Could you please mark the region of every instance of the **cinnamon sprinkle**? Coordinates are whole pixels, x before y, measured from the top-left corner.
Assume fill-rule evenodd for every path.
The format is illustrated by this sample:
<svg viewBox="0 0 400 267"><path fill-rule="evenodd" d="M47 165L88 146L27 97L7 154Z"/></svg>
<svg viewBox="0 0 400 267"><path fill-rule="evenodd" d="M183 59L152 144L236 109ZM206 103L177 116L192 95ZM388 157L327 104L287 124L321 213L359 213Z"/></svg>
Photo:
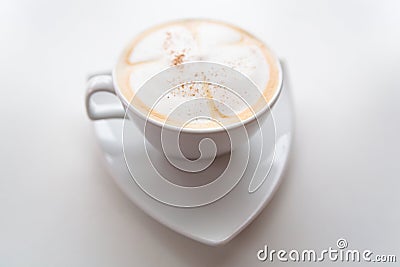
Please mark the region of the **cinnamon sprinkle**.
<svg viewBox="0 0 400 267"><path fill-rule="evenodd" d="M176 55L175 56L172 62L173 65L176 66L183 63L183 59L185 56L185 54L181 54L183 53Z"/></svg>

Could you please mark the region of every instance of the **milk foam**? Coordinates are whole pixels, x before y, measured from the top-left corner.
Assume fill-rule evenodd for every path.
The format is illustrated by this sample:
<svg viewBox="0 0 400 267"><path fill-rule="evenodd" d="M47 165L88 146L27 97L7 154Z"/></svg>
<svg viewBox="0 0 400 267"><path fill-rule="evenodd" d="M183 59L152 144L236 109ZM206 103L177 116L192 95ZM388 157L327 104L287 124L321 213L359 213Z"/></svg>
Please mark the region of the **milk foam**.
<svg viewBox="0 0 400 267"><path fill-rule="evenodd" d="M159 120L166 120L166 118L174 120L187 121L194 117L202 116L213 118L224 123L234 121L238 114L243 114L263 96L265 101L269 101L277 89L279 74L275 59L263 43L240 29L222 23L204 20L186 20L160 26L140 34L125 51L117 66L117 81L125 97L130 100L134 97L140 99L135 105L141 105L152 111L152 115ZM220 84L224 84L229 77L223 77L223 73L203 72L191 77L197 81L188 80L186 84L173 88L155 87L150 90L141 90L142 86L148 79L166 68L193 61L215 62L233 68L247 76L258 88L257 92L250 91L246 88L235 88L234 92L228 88L210 83L198 81L209 81L211 76L221 76ZM205 123L205 119L198 119L190 122L188 126L193 127ZM216 127L216 124L208 120L208 127ZM244 100L237 96L245 96ZM214 81L220 77L213 77ZM241 119L246 119L242 115Z"/></svg>

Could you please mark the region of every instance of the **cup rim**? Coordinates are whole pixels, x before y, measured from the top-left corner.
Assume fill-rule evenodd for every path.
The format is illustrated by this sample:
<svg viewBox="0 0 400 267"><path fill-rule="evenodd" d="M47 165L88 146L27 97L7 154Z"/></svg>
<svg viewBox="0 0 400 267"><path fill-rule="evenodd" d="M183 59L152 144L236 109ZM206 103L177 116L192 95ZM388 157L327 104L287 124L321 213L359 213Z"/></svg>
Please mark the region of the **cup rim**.
<svg viewBox="0 0 400 267"><path fill-rule="evenodd" d="M243 120L226 125L224 127L208 128L192 128L180 127L156 120L151 117L144 114L128 101L125 96L121 91L118 85L116 77L116 68L115 66L112 72L112 78L116 94L122 100L122 104L130 111L131 111L142 119L146 121L146 123L150 123L159 127L167 129L184 133L214 133L231 130L238 127L245 125L255 120L265 113L271 110L274 105L279 97L282 90L283 84L283 73L281 63L272 51L269 49L274 58L279 73L278 76L278 84L274 94L270 101L267 102L264 107L259 110L249 117ZM209 61L191 61L182 64L201 62L203 63ZM156 73L146 80L146 82L156 75L159 73ZM208 62L211 63L216 63L214 62Z"/></svg>

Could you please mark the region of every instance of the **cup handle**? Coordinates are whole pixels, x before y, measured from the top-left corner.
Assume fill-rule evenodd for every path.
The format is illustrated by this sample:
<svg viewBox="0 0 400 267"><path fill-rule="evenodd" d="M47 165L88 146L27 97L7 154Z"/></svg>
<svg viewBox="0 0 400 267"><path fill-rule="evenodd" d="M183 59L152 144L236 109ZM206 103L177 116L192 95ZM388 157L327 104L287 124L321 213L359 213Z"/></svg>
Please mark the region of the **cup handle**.
<svg viewBox="0 0 400 267"><path fill-rule="evenodd" d="M116 118L120 119L124 119L125 115L125 111L122 105L106 105L104 106L98 105L91 99L93 95L99 92L104 92L112 94L116 96L115 88L114 87L112 77L110 74L100 74L98 75L93 75L88 79L86 95L85 101L88 117L92 120L111 119Z"/></svg>

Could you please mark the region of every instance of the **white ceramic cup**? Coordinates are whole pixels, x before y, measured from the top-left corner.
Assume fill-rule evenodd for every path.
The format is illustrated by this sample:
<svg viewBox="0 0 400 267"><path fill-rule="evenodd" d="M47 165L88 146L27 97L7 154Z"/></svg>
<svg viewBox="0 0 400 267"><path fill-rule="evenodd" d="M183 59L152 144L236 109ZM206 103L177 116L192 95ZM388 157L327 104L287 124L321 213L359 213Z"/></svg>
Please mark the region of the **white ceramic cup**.
<svg viewBox="0 0 400 267"><path fill-rule="evenodd" d="M260 129L260 125L270 113L273 106L276 102L282 89L283 74L280 63L277 59L276 63L279 73L279 79L277 87L272 97L265 106L253 113L253 115L243 120L218 128L191 128L179 127L166 123L161 122L145 114L127 100L121 91L115 79L116 75L116 70L111 74L103 74L92 76L89 80L87 85L86 100L86 107L89 118L93 120L110 119L123 119L127 118L136 124L150 144L168 158L184 159L189 161L214 158L234 150L235 146L248 142L251 137ZM100 92L106 92L116 95L119 99L122 105L108 106L101 106L94 103L92 96ZM239 79L232 79L228 81L229 87L242 86L250 86L251 81L247 77L232 69L228 69ZM150 90L159 85L163 78L168 77L168 73L164 71L163 75L157 74L150 79L144 84L145 90ZM200 68L209 67L203 62L197 62L193 63L187 63L189 67ZM205 168L207 164L211 164L212 162L201 164L200 168Z"/></svg>

